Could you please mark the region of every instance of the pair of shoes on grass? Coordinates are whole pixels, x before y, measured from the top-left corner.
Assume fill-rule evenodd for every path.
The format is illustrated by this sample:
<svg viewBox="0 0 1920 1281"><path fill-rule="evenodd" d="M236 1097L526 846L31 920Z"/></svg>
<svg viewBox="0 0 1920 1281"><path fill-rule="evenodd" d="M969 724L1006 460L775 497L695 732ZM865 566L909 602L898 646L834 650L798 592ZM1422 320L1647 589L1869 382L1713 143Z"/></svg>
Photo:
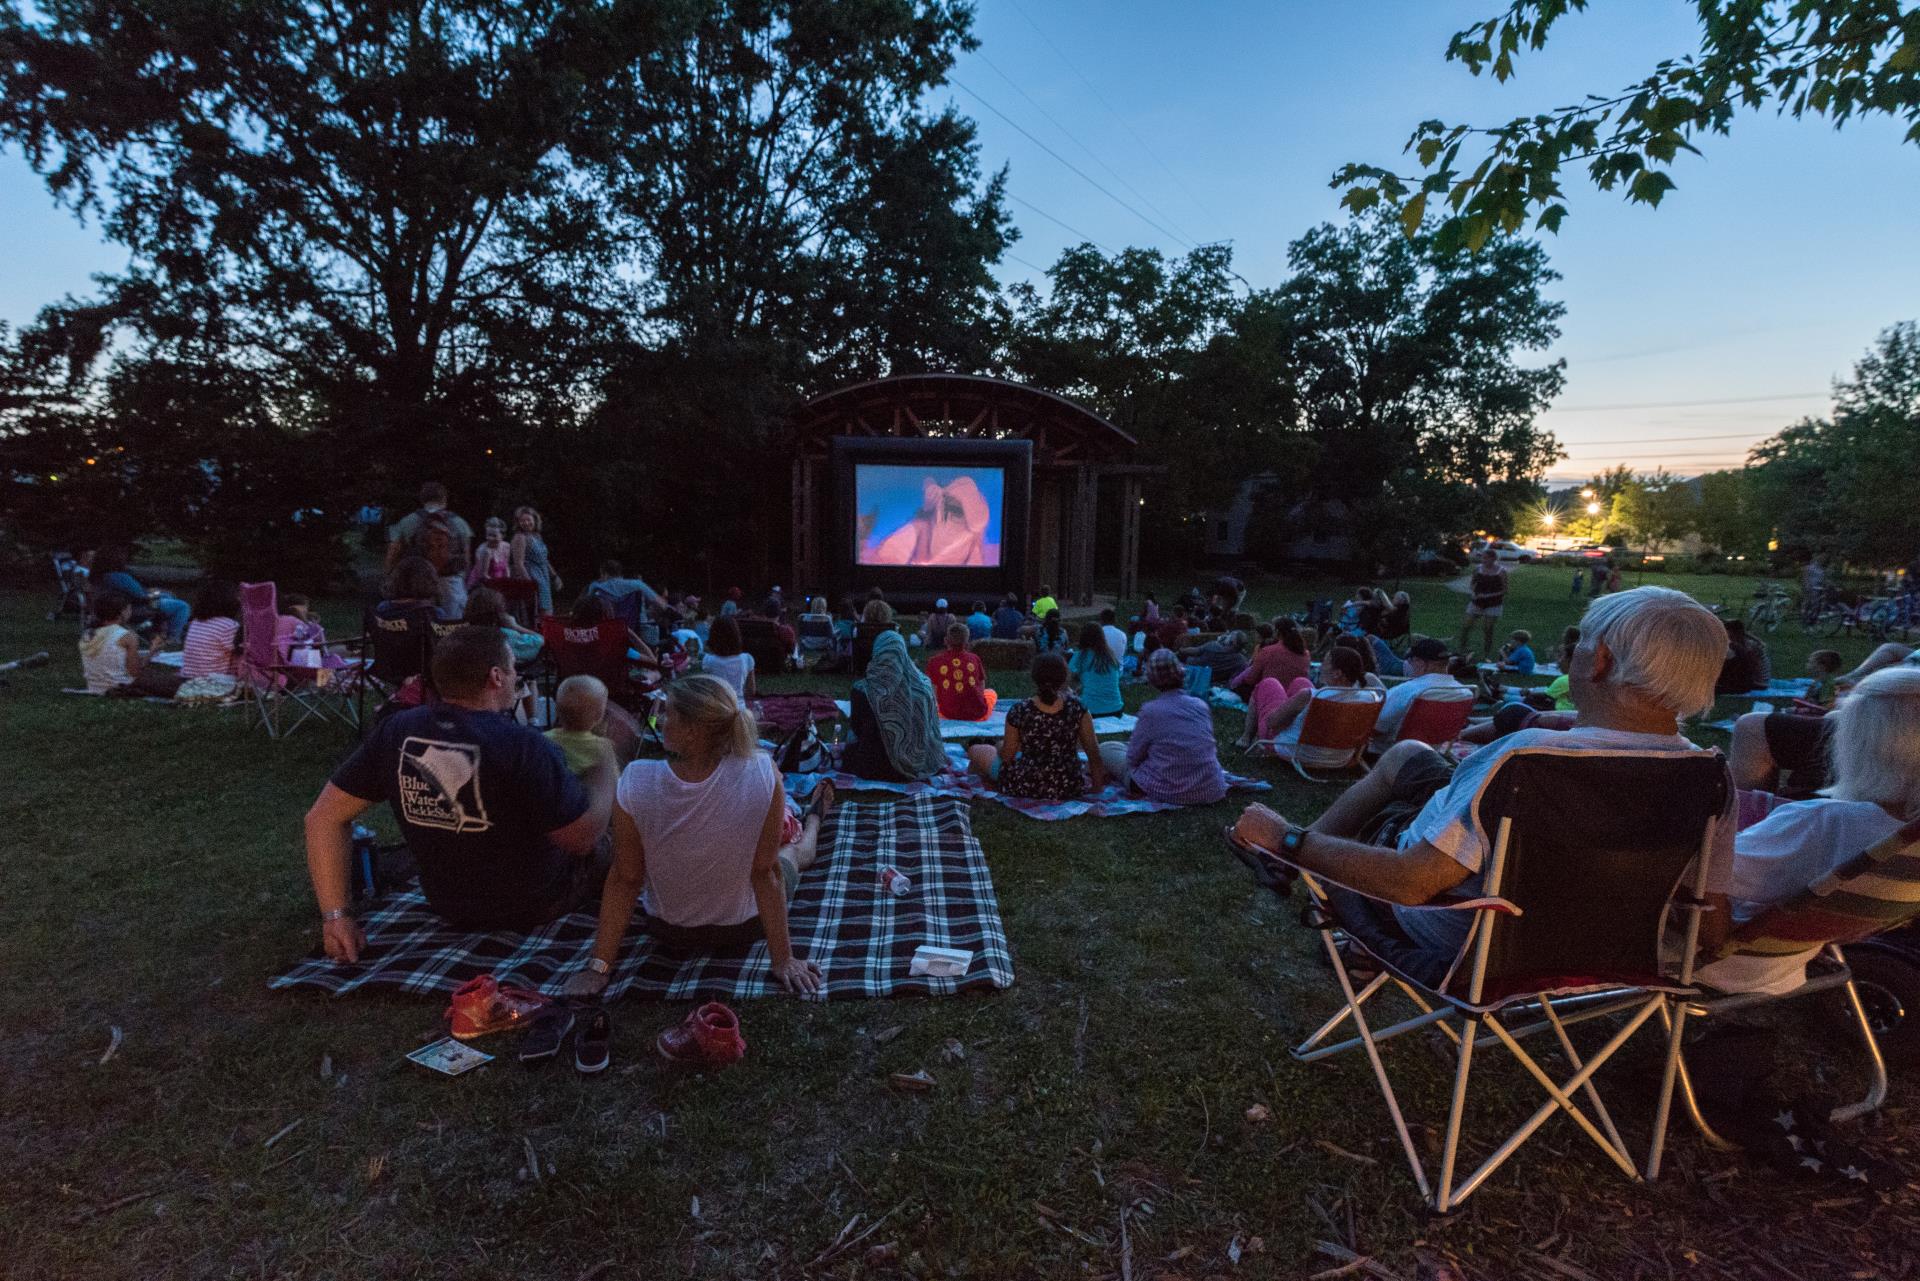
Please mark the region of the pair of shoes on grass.
<svg viewBox="0 0 1920 1281"><path fill-rule="evenodd" d="M522 1062L532 1066L557 1057L569 1034L574 1032L575 1069L587 1075L604 1071L610 1061L611 1025L607 1013L598 1003L584 1007L572 1006L523 987L499 984L491 975L482 975L463 984L453 995L445 1016L455 1039L466 1041L500 1032L522 1028L529 1029L518 1054Z"/></svg>
<svg viewBox="0 0 1920 1281"><path fill-rule="evenodd" d="M500 984L490 975L482 975L462 985L453 996L445 1016L455 1039L466 1041L500 1032L523 1028L528 1030L517 1057L530 1067L557 1058L571 1034L576 1070L587 1075L604 1071L610 1063L611 1021L607 1010L597 1001L579 1004L553 1000L527 988ZM658 1052L670 1062L718 1067L743 1059L746 1048L737 1014L723 1004L712 1001L695 1009L681 1025L664 1030L655 1041ZM830 809L832 793L828 793L825 806Z"/></svg>

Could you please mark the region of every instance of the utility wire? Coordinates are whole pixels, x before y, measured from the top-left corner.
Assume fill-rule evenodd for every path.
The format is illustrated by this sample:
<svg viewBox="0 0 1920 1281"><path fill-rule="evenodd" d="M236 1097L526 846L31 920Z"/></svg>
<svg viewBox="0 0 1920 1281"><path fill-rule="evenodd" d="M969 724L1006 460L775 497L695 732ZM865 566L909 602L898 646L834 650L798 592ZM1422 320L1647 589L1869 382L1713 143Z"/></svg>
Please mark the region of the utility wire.
<svg viewBox="0 0 1920 1281"><path fill-rule="evenodd" d="M1049 155L1110 199L1160 233L1190 249L1195 248L1192 244L1160 224L1120 197L1045 143L965 83L949 75L949 81L977 100L990 111Z"/></svg>
<svg viewBox="0 0 1920 1281"><path fill-rule="evenodd" d="M1086 155L1147 208L1166 222L1168 226L1185 238L1184 230L1177 221L1163 211L1054 116L1039 102L983 52L977 52L976 56L1003 80L1045 119L1083 151Z"/></svg>
<svg viewBox="0 0 1920 1281"><path fill-rule="evenodd" d="M1116 254L1113 250L1054 215L1034 204L1008 191L1005 196L1010 200L1027 208L1058 225L1082 240L1093 244L1109 255Z"/></svg>
<svg viewBox="0 0 1920 1281"><path fill-rule="evenodd" d="M1830 393L1824 392L1796 393L1765 396L1666 402L1631 403L1553 407L1551 412L1566 413L1655 409L1763 403L1767 402L1824 398Z"/></svg>
<svg viewBox="0 0 1920 1281"><path fill-rule="evenodd" d="M1010 0L1011 5L1053 50L1065 65L1086 85L1093 96L1122 126L1146 155L1154 161L1172 180L1186 198L1214 225L1221 225L1225 222L1199 200L1174 171L1152 149L1124 116L1119 113L1100 91L1098 86L1084 74L1060 46L1031 16L1017 0Z"/></svg>
<svg viewBox="0 0 1920 1281"><path fill-rule="evenodd" d="M1611 445L1684 443L1694 441L1710 441L1754 438L1755 433L1751 431L1709 435L1677 436L1669 436L1649 438L1633 438L1590 442L1594 445ZM1581 446L1569 444L1568 448L1576 448Z"/></svg>

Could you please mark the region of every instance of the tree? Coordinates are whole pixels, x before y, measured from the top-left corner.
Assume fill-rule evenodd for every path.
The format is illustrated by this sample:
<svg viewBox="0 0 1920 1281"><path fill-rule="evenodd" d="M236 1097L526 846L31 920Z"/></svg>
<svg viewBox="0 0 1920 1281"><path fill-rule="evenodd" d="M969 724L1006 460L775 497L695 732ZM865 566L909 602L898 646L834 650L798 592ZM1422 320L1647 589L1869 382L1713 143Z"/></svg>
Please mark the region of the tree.
<svg viewBox="0 0 1920 1281"><path fill-rule="evenodd" d="M1696 499L1690 486L1661 468L1653 473L1638 476L1613 494L1609 526L1623 535L1631 545L1636 544L1646 551L1674 542L1693 530L1697 524Z"/></svg>
<svg viewBox="0 0 1920 1281"><path fill-rule="evenodd" d="M1697 530L1706 545L1726 555L1758 558L1765 553L1768 540L1768 527L1757 506L1757 500L1750 474L1741 470L1721 470L1699 477L1700 499L1697 514Z"/></svg>
<svg viewBox="0 0 1920 1281"><path fill-rule="evenodd" d="M1920 548L1920 514L1902 482L1920 448L1920 325L1905 321L1882 332L1874 348L1856 364L1852 379L1836 383L1833 418L1804 420L1754 447L1751 468L1758 509L1778 532L1781 549L1791 555L1834 554L1858 564L1877 567L1905 564Z"/></svg>
<svg viewBox="0 0 1920 1281"><path fill-rule="evenodd" d="M1405 176L1375 165L1348 164L1334 176L1333 186L1349 188L1343 202L1358 212L1383 201L1401 209L1410 233L1429 211L1448 210L1443 234L1476 250L1497 232L1516 232L1528 224L1556 232L1567 211L1560 175L1565 167L1585 160L1589 177L1601 190L1623 189L1629 200L1656 205L1675 185L1669 169L1704 134L1728 135L1737 110L1773 104L1781 113L1824 116L1839 126L1858 115L1885 114L1910 123L1905 141L1920 142L1920 11L1895 0L1695 0L1701 27L1701 45L1695 53L1661 60L1644 78L1612 95L1589 95L1584 101L1484 129L1429 119L1416 128L1405 149L1415 154L1421 172ZM1503 81L1513 75L1517 53L1543 47L1554 24L1570 11L1585 10L1586 0L1516 0L1505 13L1455 33L1445 57ZM1477 163L1460 153L1470 144L1485 151Z"/></svg>
<svg viewBox="0 0 1920 1281"><path fill-rule="evenodd" d="M1356 511L1363 555L1388 564L1400 563L1422 539L1460 536L1476 528L1507 529L1516 510L1539 501L1539 478L1561 455L1557 443L1535 420L1565 383L1563 362L1531 367L1519 364L1519 353L1546 349L1557 337L1563 306L1544 297L1543 288L1556 278L1538 244L1506 237L1476 257L1423 231L1408 239L1389 220L1373 217L1313 229L1289 248L1295 276L1277 292L1291 320L1292 358L1303 427L1319 447L1309 484L1317 497L1336 498Z"/></svg>

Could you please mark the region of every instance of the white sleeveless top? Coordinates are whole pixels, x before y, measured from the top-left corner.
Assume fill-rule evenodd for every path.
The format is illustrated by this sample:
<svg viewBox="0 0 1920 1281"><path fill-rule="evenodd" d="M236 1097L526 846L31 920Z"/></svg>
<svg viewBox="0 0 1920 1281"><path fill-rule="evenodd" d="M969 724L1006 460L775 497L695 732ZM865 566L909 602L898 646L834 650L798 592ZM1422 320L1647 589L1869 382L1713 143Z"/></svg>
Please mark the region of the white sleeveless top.
<svg viewBox="0 0 1920 1281"><path fill-rule="evenodd" d="M125 651L120 639L129 634L129 629L116 623L97 628L83 635L79 647L86 687L90 692L99 693L130 684L132 679L127 670Z"/></svg>
<svg viewBox="0 0 1920 1281"><path fill-rule="evenodd" d="M758 915L751 879L752 860L775 793L775 772L770 756L758 751L747 757L724 756L707 779L691 784L676 776L665 759L636 760L626 767L619 780L615 799L638 827L644 849L646 876L640 904L649 915L677 926L734 925Z"/></svg>

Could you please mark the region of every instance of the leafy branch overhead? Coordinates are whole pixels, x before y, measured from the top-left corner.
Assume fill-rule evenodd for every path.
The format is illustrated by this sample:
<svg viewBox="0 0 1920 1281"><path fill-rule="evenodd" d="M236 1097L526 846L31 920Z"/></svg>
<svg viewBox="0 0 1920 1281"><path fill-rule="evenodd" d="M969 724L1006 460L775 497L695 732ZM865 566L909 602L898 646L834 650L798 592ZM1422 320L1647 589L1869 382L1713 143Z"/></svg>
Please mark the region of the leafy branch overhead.
<svg viewBox="0 0 1920 1281"><path fill-rule="evenodd" d="M1383 204L1397 210L1410 237L1430 211L1444 216L1439 235L1476 251L1493 235L1533 227L1555 232L1566 215L1562 170L1581 163L1600 190L1623 190L1628 200L1656 205L1675 185L1669 169L1704 134L1728 135L1736 110L1771 105L1784 114L1822 116L1839 126L1859 115L1888 115L1909 124L1904 141L1920 144L1920 9L1891 0L1696 0L1702 38L1697 52L1662 61L1643 79L1616 92L1488 128L1426 120L1415 129L1406 146L1420 168L1412 175L1365 163L1345 165L1330 184L1345 189L1342 205L1358 213ZM1517 0L1504 14L1457 32L1445 56L1503 82L1514 75L1517 54L1543 47L1556 20L1587 7L1587 0Z"/></svg>

